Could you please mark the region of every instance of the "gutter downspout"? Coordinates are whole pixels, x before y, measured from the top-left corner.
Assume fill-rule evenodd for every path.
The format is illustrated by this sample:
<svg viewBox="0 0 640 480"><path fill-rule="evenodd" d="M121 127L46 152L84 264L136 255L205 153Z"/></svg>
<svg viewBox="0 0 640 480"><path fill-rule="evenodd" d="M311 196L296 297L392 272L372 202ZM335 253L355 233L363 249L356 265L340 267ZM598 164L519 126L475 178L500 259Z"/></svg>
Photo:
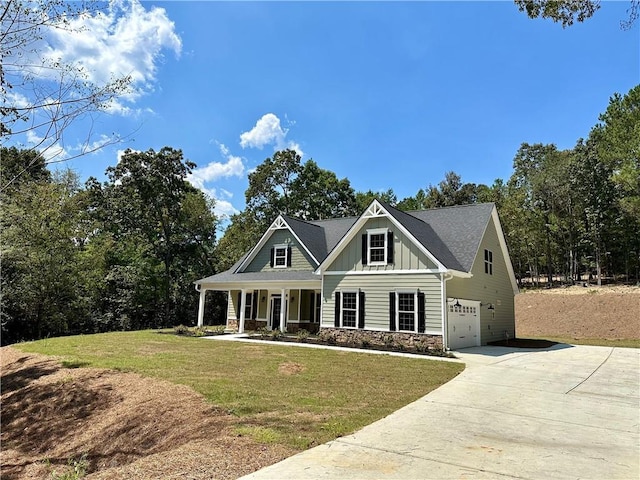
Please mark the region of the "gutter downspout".
<svg viewBox="0 0 640 480"><path fill-rule="evenodd" d="M447 295L446 282L452 279L453 275L444 271L441 275L441 290L442 312L443 336L443 351L449 351L448 332L448 318Z"/></svg>

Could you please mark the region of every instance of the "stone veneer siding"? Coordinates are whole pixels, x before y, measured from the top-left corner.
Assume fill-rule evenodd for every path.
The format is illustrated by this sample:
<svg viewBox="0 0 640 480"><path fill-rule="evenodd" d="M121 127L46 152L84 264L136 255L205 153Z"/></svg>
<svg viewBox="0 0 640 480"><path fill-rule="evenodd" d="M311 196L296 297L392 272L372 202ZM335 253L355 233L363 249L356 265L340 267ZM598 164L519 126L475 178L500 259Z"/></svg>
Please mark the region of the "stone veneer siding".
<svg viewBox="0 0 640 480"><path fill-rule="evenodd" d="M426 345L430 349L438 350L442 349L442 335L421 334L400 332L383 332L363 330L332 328L322 328L319 335L320 339L334 338L337 343L360 345L365 341L372 345L388 346L391 341L396 345L402 345L407 348L411 348L417 345Z"/></svg>

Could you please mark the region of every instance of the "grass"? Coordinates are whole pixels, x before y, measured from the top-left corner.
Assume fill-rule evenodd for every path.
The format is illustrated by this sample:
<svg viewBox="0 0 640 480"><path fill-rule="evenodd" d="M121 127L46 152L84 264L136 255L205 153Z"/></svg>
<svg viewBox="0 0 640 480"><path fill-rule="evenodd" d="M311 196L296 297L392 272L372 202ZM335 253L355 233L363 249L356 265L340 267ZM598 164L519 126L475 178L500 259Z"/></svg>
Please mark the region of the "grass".
<svg viewBox="0 0 640 480"><path fill-rule="evenodd" d="M640 339L614 339L592 338L555 337L551 336L546 336L542 337L527 337L531 338L548 340L560 343L579 345L606 346L611 347L634 348L640 348Z"/></svg>
<svg viewBox="0 0 640 480"><path fill-rule="evenodd" d="M236 431L264 443L279 443L302 449L348 434L380 418L417 399L451 379L464 369L463 364L450 362L295 347L213 341L148 331L138 332L115 332L102 334L55 338L13 345L23 351L57 356L69 367L96 367L136 373L190 386L213 404L223 408L237 416Z"/></svg>

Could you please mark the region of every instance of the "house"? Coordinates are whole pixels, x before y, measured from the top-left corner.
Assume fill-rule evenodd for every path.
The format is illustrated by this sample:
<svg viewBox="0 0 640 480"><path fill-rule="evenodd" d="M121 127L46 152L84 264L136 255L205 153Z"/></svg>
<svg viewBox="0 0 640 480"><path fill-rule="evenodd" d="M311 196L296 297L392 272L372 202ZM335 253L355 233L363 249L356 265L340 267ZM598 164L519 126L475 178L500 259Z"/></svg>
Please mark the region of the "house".
<svg viewBox="0 0 640 480"><path fill-rule="evenodd" d="M406 343L423 341L442 348L459 349L515 336L514 297L519 291L495 205L487 203L419 211L403 212L375 199L361 216L315 221L303 221L282 215L275 219L256 245L229 270L197 281L196 288L200 293L198 325L203 325L205 291L215 290L228 292L227 328L241 332L262 327L293 331L304 328L309 331L328 330L351 340L379 339L391 335Z"/></svg>

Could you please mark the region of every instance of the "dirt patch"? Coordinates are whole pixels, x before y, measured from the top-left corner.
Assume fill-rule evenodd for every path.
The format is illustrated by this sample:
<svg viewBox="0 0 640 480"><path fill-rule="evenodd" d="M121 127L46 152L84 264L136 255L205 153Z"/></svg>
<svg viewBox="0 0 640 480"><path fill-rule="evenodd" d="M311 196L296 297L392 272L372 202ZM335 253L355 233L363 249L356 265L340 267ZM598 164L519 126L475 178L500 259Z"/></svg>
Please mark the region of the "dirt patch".
<svg viewBox="0 0 640 480"><path fill-rule="evenodd" d="M542 337L547 336L568 337L578 339L592 338L615 339L640 339L640 288L625 286L597 287L573 286L575 287L523 292L515 297L516 332L518 337Z"/></svg>
<svg viewBox="0 0 640 480"><path fill-rule="evenodd" d="M184 477L195 479L222 479L239 477L292 455L296 451L277 445L263 445L233 432L238 418L212 406L190 388L148 378L135 374L88 368L66 368L50 357L22 353L9 347L0 348L2 368L2 449L0 463L3 479L49 478L54 470L59 474L68 469L68 460L87 456L89 479L144 479Z"/></svg>
<svg viewBox="0 0 640 480"><path fill-rule="evenodd" d="M298 363L292 362L284 362L279 365L278 369L279 373L286 375L294 375L302 372L307 368L303 365Z"/></svg>

